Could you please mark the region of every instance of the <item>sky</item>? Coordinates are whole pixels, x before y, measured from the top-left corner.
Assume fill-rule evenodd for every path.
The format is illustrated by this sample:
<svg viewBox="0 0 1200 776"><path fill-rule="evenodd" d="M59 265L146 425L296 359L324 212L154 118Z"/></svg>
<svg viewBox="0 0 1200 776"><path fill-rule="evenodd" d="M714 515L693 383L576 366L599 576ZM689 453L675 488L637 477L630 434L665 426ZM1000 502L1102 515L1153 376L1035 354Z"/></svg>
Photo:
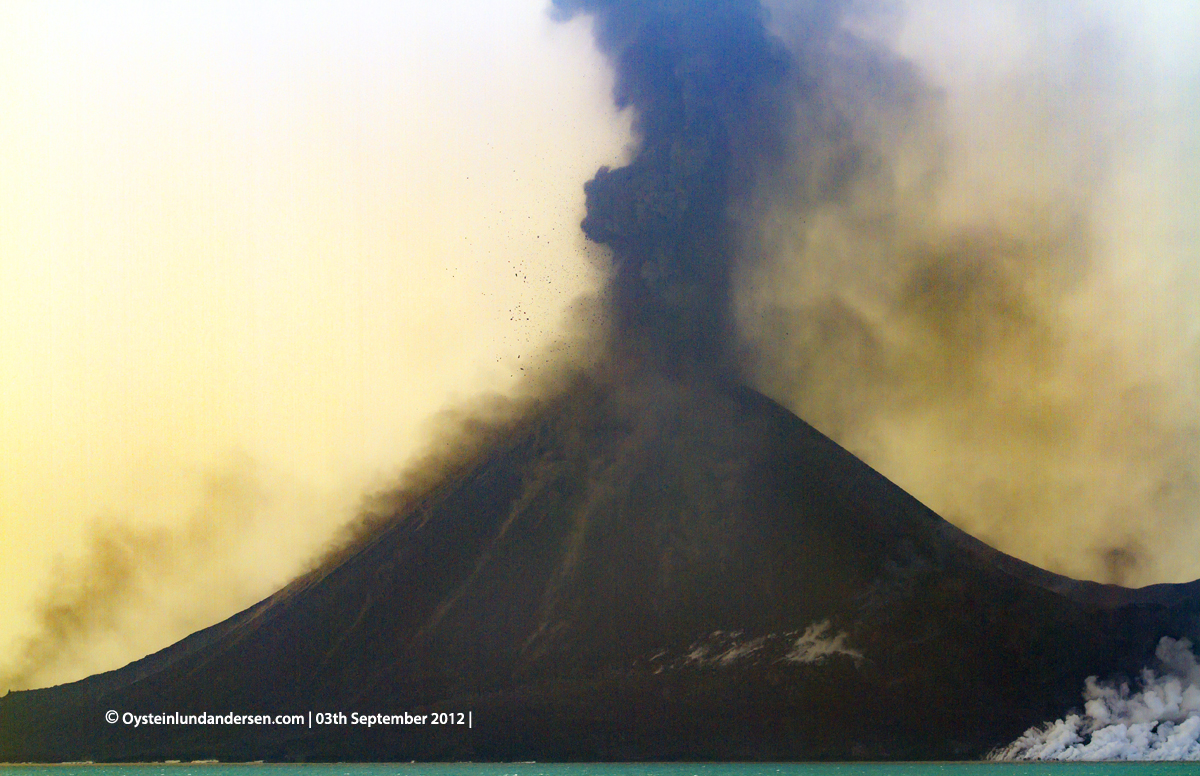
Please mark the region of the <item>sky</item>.
<svg viewBox="0 0 1200 776"><path fill-rule="evenodd" d="M162 553L153 581L129 580L143 624L170 618L169 626L130 625L117 610L97 615L92 632L116 631L74 658L70 675L160 647L269 593L288 579L348 516L362 492L386 485L424 443L430 417L456 401L509 387L559 330L562 316L601 279L577 226L583 214L583 182L602 164L620 164L629 140L629 119L610 106L611 75L592 47L587 20L556 24L537 0L513 3L77 3L15 2L0 10L0 339L0 656L9 656L34 625L31 612L51 592L60 599L88 599L87 571L124 563L124 553ZM204 533L203 553L184 548Z"/></svg>
<svg viewBox="0 0 1200 776"><path fill-rule="evenodd" d="M74 3L13 1L0 7L0 306L0 675L19 675L21 686L58 683L122 665L252 604L293 577L351 515L363 494L389 485L427 442L439 411L487 392L507 392L573 332L566 321L603 282L603 258L580 234L584 180L628 157L631 117L611 106L612 74L592 45L588 19L552 22L543 1L399 2ZM1115 392L1149 387L1169 397L1171 428L1196 425L1198 323L1188 312L1197 282L1197 189L1200 14L1191 3L958 3L924 0L901 4L868 32L913 61L944 97L949 167L939 213L950 221L1035 194L1094 187L1087 211L1098 247L1086 290L1070 298L1088 342L1098 330L1145 379L1123 381L1091 403L1122 402ZM966 446L954 417L927 405L920 414L862 413L871 427L838 427L844 408L765 378L759 385L935 508L1015 554L1063 571L1097 575L1094 543L1065 540L1085 529L1094 503L1076 499L1061 521L1018 500L1019 530L987 514L1006 505L981 489L1030 450L994 440L1004 415ZM1096 435L1094 446L1060 453L1054 471L1079 470L1071 489L1134 476L1138 449L1111 443L1125 428L1090 419L1075 427ZM1190 578L1195 532L1181 531L1170 561L1145 565L1137 583ZM1080 179L1101 146L1105 150L1102 180ZM1076 372L1066 388L1107 379ZM790 269L775 281L806 283ZM30 633L52 634L27 650Z"/></svg>

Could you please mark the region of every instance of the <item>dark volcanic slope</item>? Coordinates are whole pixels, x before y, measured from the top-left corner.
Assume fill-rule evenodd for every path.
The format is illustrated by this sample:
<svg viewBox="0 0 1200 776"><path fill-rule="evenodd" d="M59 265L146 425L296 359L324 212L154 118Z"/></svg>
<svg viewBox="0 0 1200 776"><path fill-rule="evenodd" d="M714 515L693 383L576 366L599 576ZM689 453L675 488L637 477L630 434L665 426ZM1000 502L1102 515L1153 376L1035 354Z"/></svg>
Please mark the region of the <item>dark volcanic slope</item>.
<svg viewBox="0 0 1200 776"><path fill-rule="evenodd" d="M1086 675L1135 671L1148 662L1161 635L1200 637L1200 586L1163 586L1134 591L1066 580L999 554L963 534L799 419L753 391L644 375L617 385L590 385L563 396L464 477L430 494L417 509L397 517L333 568L303 579L242 614L123 669L48 690L12 693L0 701L0 757L7 760L286 759L622 759L959 758L976 756L1076 704ZM130 726L103 721L107 712L471 712L472 726Z"/></svg>

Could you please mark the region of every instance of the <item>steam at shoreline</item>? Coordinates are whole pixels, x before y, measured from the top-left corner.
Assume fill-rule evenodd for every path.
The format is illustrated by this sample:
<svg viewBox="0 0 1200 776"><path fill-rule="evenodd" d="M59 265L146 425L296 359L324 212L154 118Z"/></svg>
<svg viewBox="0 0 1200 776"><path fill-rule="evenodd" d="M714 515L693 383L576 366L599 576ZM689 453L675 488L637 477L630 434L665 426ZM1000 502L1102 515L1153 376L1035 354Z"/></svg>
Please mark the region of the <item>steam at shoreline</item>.
<svg viewBox="0 0 1200 776"><path fill-rule="evenodd" d="M1086 680L1084 711L1027 731L1017 741L992 753L989 760L1048 760L1071 761L1128 760L1200 760L1200 669L1190 640L1163 637L1157 646L1155 655L1163 670L1161 674L1148 667L1143 670L1136 692L1132 692L1128 683L1098 682L1094 675Z"/></svg>

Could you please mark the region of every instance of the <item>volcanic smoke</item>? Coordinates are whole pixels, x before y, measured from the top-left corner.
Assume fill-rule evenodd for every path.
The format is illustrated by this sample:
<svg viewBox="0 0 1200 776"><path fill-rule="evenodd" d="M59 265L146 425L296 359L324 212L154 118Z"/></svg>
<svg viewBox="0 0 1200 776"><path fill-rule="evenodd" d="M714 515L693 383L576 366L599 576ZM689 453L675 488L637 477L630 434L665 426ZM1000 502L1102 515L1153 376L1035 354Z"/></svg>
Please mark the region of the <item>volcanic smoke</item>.
<svg viewBox="0 0 1200 776"><path fill-rule="evenodd" d="M612 250L613 272L606 298L618 353L643 355L668 369L699 368L756 384L957 524L999 548L1062 574L1132 585L1192 579L1200 573L1187 549L1200 540L1194 507L1200 494L1196 385L1197 332L1180 324L1197 277L1188 260L1200 242L1190 211L1196 196L1141 204L1161 209L1167 246L1134 242L1125 192L1139 180L1127 157L1155 153L1189 122L1165 85L1158 113L1130 110L1145 77L1105 21L1076 5L1052 23L1018 7L998 6L996 21L1016 26L1028 61L953 73L921 37L921 24L953 33L952 18L924 3L908 4L903 34L891 5L837 2L772 4L661 2L567 2L555 5L562 14L594 14L597 41L615 68L617 105L633 107L638 147L630 165L601 171L587 185L586 235ZM1112 283L1143 285L1128 269L1131 255L1153 252L1179 284L1173 291L1121 288L1115 301ZM1184 185L1160 171L1160 188ZM1145 316L1177 316L1147 327Z"/></svg>
<svg viewBox="0 0 1200 776"><path fill-rule="evenodd" d="M382 496L347 539L310 572L251 608L125 668L71 685L4 698L12 741L0 739L0 755L30 759L345 759L347 752L369 759L955 759L981 755L1071 705L1084 678L1138 670L1154 655L1179 662L1198 621L1196 584L1132 590L1067 579L1009 557L964 534L815 429L743 383L757 384L884 465L916 449L926 461L951 427L968 449L985 430L997 455L978 475L1002 495L983 513L969 513L942 476L916 480L965 525L984 513L996 532L1043 514L991 479L1011 448L1051 479L1088 460L1078 438L1152 470L1123 506L1155 503L1171 518L1191 504L1189 429L1166 396L1125 396L1124 350L1089 340L1091 277L1100 265L1092 191L1114 139L1088 137L1029 199L1015 185L1001 205L968 188L954 134L954 92L934 87L882 9L832 1L766 9L748 0L560 1L557 15L588 14L615 75L616 103L633 111L636 146L626 166L601 169L586 185L585 235L608 248L611 268L599 301L605 328L604 350L582 368L550 369L525 383L526 398L467 413L402 487ZM118 738L87 710L100 701L114 708L263 711L306 708L473 709L481 729L426 736L404 731L137 731ZM1115 532L1103 517L1097 556L1105 574L1121 579L1143 567L1147 535ZM1122 400L1093 411L1080 383L1105 378ZM1109 61L1090 30L1080 40L1091 72ZM992 426L962 414L1003 400Z"/></svg>
<svg viewBox="0 0 1200 776"><path fill-rule="evenodd" d="M1194 397L1177 387L1196 356L1194 338L1158 361L1147 353L1162 352L1121 329L1131 315L1106 299L1121 241L1116 183L1134 176L1121 156L1139 148L1121 133L1148 132L1147 146L1174 116L1131 115L1118 103L1134 90L1118 42L1079 6L1030 44L1031 65L1015 75L976 74L987 87L973 103L965 86L937 70L917 34L901 32L891 6L843 2L761 6L755 2L604 2L561 0L556 14L593 16L597 44L613 65L617 106L633 110L636 146L628 165L602 169L586 185L585 235L607 248L612 267L600 300L607 350L581 372L553 370L525 383L525 399L467 412L433 446L429 460L411 470L406 487L380 498L373 512L323 565L340 563L384 522L469 472L508 438L566 396L620 382L628 372L660 372L673 379L751 383L787 406L959 525L995 545L1052 570L1123 584L1194 577L1196 473L1200 465ZM1044 123L1005 135L1004 105ZM1165 206L1175 242L1193 251L1195 235L1178 226ZM928 21L931 6L913 3L909 17ZM1064 85L1031 89L1050 72ZM1061 60L1045 54L1066 39Z"/></svg>

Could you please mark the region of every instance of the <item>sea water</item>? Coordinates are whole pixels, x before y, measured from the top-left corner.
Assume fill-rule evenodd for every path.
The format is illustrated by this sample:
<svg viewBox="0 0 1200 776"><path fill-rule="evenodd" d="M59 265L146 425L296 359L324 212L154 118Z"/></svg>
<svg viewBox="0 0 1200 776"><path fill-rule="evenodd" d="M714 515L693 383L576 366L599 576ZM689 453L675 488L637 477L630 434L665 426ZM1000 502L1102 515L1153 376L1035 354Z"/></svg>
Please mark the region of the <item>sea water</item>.
<svg viewBox="0 0 1200 776"><path fill-rule="evenodd" d="M50 765L0 765L0 776L116 776L124 774L135 776L1009 776L1180 776L1200 773L1200 764L1179 762L1037 763L936 762L932 763L764 763L742 764L714 763L591 763L557 764L521 763L477 764L232 764L210 763L108 765L76 764Z"/></svg>

